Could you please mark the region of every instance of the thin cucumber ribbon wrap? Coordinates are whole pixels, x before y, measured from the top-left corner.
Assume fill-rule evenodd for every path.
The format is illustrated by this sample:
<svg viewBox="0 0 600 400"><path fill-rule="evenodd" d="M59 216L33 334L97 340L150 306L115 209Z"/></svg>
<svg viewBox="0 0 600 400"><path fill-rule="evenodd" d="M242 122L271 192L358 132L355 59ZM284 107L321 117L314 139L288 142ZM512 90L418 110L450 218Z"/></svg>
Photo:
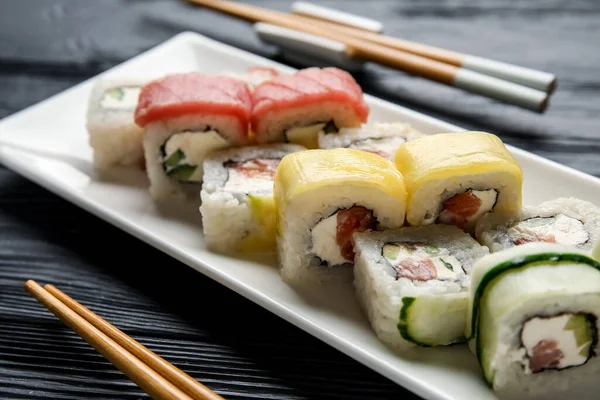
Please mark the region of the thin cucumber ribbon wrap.
<svg viewBox="0 0 600 400"><path fill-rule="evenodd" d="M562 245L546 243L529 243L492 254L479 260L473 268L469 300L469 309L465 334L468 339L471 350L475 353L489 385L498 391L516 392L524 395L543 394L567 389L571 391L570 380L577 380L584 384L591 384L591 377L596 376L600 369L595 359L598 342L598 314L600 310L600 263L581 251ZM555 379L559 373L564 379Z"/></svg>

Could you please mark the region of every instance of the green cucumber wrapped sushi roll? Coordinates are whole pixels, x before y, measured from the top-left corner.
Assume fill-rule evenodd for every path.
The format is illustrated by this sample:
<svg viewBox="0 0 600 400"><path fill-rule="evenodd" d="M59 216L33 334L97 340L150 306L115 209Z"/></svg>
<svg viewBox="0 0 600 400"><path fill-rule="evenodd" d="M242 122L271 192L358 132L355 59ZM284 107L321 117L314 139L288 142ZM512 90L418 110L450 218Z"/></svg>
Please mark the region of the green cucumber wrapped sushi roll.
<svg viewBox="0 0 600 400"><path fill-rule="evenodd" d="M360 127L352 128L343 128L336 134L332 134L322 131L319 134L319 147L323 149L342 148L351 148L371 152L393 161L397 149L406 142L423 135L414 129L407 123L395 122L397 123L375 123L365 124Z"/></svg>
<svg viewBox="0 0 600 400"><path fill-rule="evenodd" d="M407 227L379 232L369 231L354 234L356 256L354 268L355 289L360 303L379 339L394 348L403 349L419 346L432 346L445 345L465 341L464 329L467 312L471 268L476 260L489 254L488 249L477 242L471 236L455 226L441 224L422 227Z"/></svg>
<svg viewBox="0 0 600 400"><path fill-rule="evenodd" d="M230 77L205 75L201 73L193 72L169 75L145 85L141 90L135 116L136 123L144 129L144 147L147 171L150 182L150 193L155 201L174 201L185 200L191 195L197 197L201 187L203 172L203 160L212 152L231 147L237 147L249 144L249 121L252 108L250 90L245 82Z"/></svg>
<svg viewBox="0 0 600 400"><path fill-rule="evenodd" d="M585 253L567 246L551 243L529 243L492 254L479 260L473 267L466 332L471 349L476 355L488 383L500 395L507 398L566 398L589 399L596 398L600 385L600 361L597 357L600 308L600 264Z"/></svg>
<svg viewBox="0 0 600 400"><path fill-rule="evenodd" d="M142 86L150 80L138 77L123 77L99 78L93 84L87 106L86 117L86 127L89 139L89 143L93 150L93 158L94 166L101 171L117 166L143 166L144 157L142 144L143 138L143 129L134 122L134 114L138 101L138 97Z"/></svg>
<svg viewBox="0 0 600 400"><path fill-rule="evenodd" d="M524 207L519 214L511 218L503 218L502 216L490 214L483 217L476 226L476 237L483 244L487 246L494 252L531 242L543 242L556 243L576 248L590 253L594 245L600 237L600 208L589 202L573 198L560 198L544 202L537 206Z"/></svg>
<svg viewBox="0 0 600 400"><path fill-rule="evenodd" d="M212 153L204 160L204 174L201 195L202 203L200 210L202 216L204 235L208 247L215 251L258 252L275 252L275 213L273 193L274 175L281 160L285 155L306 149L302 146L289 144L273 144L269 145L239 147Z"/></svg>

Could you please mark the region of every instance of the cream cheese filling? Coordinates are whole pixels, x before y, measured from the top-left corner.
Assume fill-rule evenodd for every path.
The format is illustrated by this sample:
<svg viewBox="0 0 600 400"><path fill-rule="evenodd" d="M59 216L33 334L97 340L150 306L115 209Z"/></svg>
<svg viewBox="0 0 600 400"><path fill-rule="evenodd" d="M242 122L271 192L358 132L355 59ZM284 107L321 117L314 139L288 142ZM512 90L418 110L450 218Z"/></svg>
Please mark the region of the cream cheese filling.
<svg viewBox="0 0 600 400"><path fill-rule="evenodd" d="M456 280L458 273L462 271L462 267L460 262L456 257L452 255L448 249L426 244L416 243L392 243L383 245L382 254L396 269L402 269L404 265L411 266L422 265L428 266L430 261L435 268L435 272L431 271L430 276L438 280Z"/></svg>
<svg viewBox="0 0 600 400"><path fill-rule="evenodd" d="M197 182L201 182L203 178L203 162L207 155L211 152L226 148L231 144L217 132L212 130L201 132L185 132L173 134L166 142L164 147L165 155L163 162L166 168L166 174L182 181Z"/></svg>
<svg viewBox="0 0 600 400"><path fill-rule="evenodd" d="M584 364L589 357L589 351L593 336L585 314L574 315L569 313L551 317L534 317L525 322L522 329L521 338L528 360L523 360L527 371L531 373L532 358L539 357L546 357L546 360L555 360L546 368L559 369ZM550 349L540 350L535 348L545 344L547 348L550 342L556 354L553 358L548 356Z"/></svg>
<svg viewBox="0 0 600 400"><path fill-rule="evenodd" d="M533 218L519 222L507 230L507 235L516 243L537 241L554 242L569 246L576 246L584 243L589 240L589 234L586 230L582 222L574 218L569 217L561 214L551 217L545 217Z"/></svg>
<svg viewBox="0 0 600 400"><path fill-rule="evenodd" d="M336 213L322 220L314 226L311 232L312 246L312 252L322 260L327 262L330 265L337 265L349 262L342 256L340 247L337 243L337 211Z"/></svg>

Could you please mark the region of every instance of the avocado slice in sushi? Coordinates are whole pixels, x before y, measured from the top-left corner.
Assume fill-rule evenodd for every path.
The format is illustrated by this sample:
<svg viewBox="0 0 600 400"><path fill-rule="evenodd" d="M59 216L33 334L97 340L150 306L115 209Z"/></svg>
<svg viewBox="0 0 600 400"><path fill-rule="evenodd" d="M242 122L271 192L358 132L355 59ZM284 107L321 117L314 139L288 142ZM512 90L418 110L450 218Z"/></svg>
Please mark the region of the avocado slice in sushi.
<svg viewBox="0 0 600 400"><path fill-rule="evenodd" d="M314 149L319 148L318 137L319 133L322 131L326 133L336 133L339 131L333 121L331 121L324 123L320 123L320 122L308 125L295 127L289 129L284 133L289 142L301 145L309 149Z"/></svg>
<svg viewBox="0 0 600 400"><path fill-rule="evenodd" d="M248 194L249 203L253 218L261 229L259 231L251 232L236 246L236 250L244 252L249 251L270 251L274 250L276 243L276 239L275 232L276 228L275 219L275 204L272 196L263 196Z"/></svg>

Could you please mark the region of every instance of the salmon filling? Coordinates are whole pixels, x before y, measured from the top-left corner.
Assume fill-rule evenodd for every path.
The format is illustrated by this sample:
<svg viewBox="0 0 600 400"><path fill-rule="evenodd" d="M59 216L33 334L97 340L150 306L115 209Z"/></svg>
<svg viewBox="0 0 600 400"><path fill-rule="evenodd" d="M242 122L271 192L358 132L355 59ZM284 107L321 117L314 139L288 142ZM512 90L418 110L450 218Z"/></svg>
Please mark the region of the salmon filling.
<svg viewBox="0 0 600 400"><path fill-rule="evenodd" d="M405 278L414 281L443 280L456 280L458 273L463 272L460 261L450 253L447 249L424 243L388 243L383 246L382 250L382 254L392 266L396 274L396 279Z"/></svg>
<svg viewBox="0 0 600 400"><path fill-rule="evenodd" d="M507 230L507 234L515 245L520 245L532 242L542 242L557 243L569 246L577 246L582 245L588 242L590 237L582 222L574 218L568 217L562 214L555 215L557 216L531 218L517 223Z"/></svg>
<svg viewBox="0 0 600 400"><path fill-rule="evenodd" d="M470 189L464 192L454 195L443 202L442 206L442 210L437 219L439 223L453 225L462 228L468 224L476 221L486 213L492 211L496 203L498 194L496 190L492 189L486 190L474 190Z"/></svg>
<svg viewBox="0 0 600 400"><path fill-rule="evenodd" d="M392 161L396 150L404 143L406 142L406 138L399 136L393 136L395 137L375 138L377 137L365 139L355 141L346 147L373 153Z"/></svg>
<svg viewBox="0 0 600 400"><path fill-rule="evenodd" d="M525 355L522 363L527 373L539 373L545 370L556 369L556 370L583 365L592 357L592 345L597 338L594 317L587 314L572 314L567 313L548 317L535 317L525 321L521 334L521 340Z"/></svg>
<svg viewBox="0 0 600 400"><path fill-rule="evenodd" d="M354 260L354 244L352 238L354 233L376 228L376 221L372 211L360 206L355 206L350 208L341 210L322 220L311 230L312 242L312 253L324 263L330 265L339 265L347 263L352 263Z"/></svg>
<svg viewBox="0 0 600 400"><path fill-rule="evenodd" d="M257 158L239 162L233 161L229 161L224 164L228 172L228 178L224 186L223 190L231 192L241 192L243 193L263 191L272 191L273 187L274 177L278 166L281 160L279 159Z"/></svg>
<svg viewBox="0 0 600 400"><path fill-rule="evenodd" d="M188 182L197 183L202 182L203 176L203 168L202 164L207 155L212 152L229 147L229 142L216 131L208 129L200 132L195 132L187 131L171 135L161 148L163 156L162 162L166 175L181 182Z"/></svg>

